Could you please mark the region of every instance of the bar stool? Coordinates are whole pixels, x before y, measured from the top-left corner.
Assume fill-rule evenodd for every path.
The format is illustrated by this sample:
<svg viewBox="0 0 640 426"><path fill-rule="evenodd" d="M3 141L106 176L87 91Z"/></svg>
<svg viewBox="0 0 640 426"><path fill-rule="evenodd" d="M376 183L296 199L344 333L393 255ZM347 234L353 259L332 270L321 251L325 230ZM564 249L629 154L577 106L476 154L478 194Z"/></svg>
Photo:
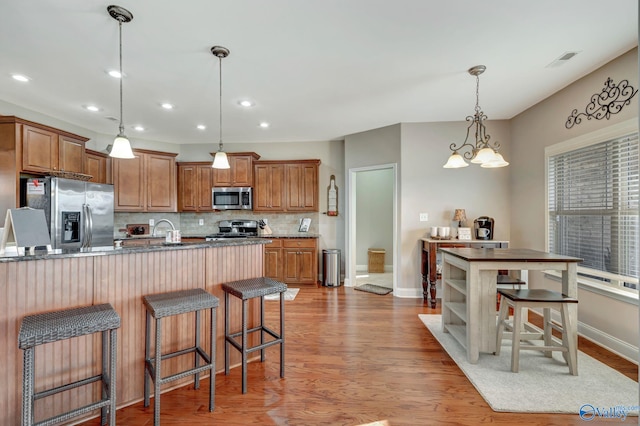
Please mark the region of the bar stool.
<svg viewBox="0 0 640 426"><path fill-rule="evenodd" d="M38 422L37 425L52 425L101 408L101 424L106 425L108 416L108 424L114 426L116 421L116 358L117 340L116 331L120 326L120 317L109 303L25 316L22 320L18 337L18 347L24 351L22 423L23 426L34 424L34 404L36 400L92 383L101 381L102 392L100 400ZM34 393L35 385L35 347L39 345L91 334L102 333L102 346L101 373L78 381Z"/></svg>
<svg viewBox="0 0 640 426"><path fill-rule="evenodd" d="M259 350L261 351L261 363L265 358L265 348L276 344L280 344L280 377L284 379L284 294L287 289L286 284L266 277L240 280L221 284L225 295L225 374L229 375L229 344L241 352L242 360L242 394L247 393L247 358L249 353ZM264 296L280 292L280 334L265 326L264 317ZM242 300L242 330L232 333L229 329L230 303L229 294ZM256 297L260 297L260 320L259 325L247 330L247 301ZM254 332L260 332L260 343L252 347L248 346L247 335ZM274 340L264 341L265 333L271 336ZM237 336L241 336L241 343L236 340Z"/></svg>
<svg viewBox="0 0 640 426"><path fill-rule="evenodd" d="M201 289L191 289L143 296L143 302L146 308L145 355L144 406L148 408L150 401L150 380L154 381L154 425L160 425L160 388L163 384L192 375L194 375L195 389L199 389L199 372L210 371L209 411L214 411L215 375L216 317L216 309L219 304L218 298ZM161 350L162 334L161 318L182 314L195 312L195 343L192 347L164 354ZM194 368L164 377L160 376L162 372L161 362L166 359L188 354L194 353ZM209 356L200 346L200 312L209 308L211 313L210 326L210 343ZM151 356L150 345L152 316L155 320L155 356ZM201 367L200 363L200 357L205 362Z"/></svg>
<svg viewBox="0 0 640 426"><path fill-rule="evenodd" d="M575 343L575 336L569 334L571 327L567 304L578 303L577 299L568 297L558 292L544 289L522 290L500 289L497 291L501 296L500 308L498 318L496 349L495 356L500 354L501 344L505 328L511 332L512 342L511 371L517 373L519 369L519 350L535 350L544 352L546 357L551 357L551 351L559 351L563 352L571 374L578 375L577 364L577 349ZM544 325L542 330L527 322L522 325L522 308L543 308ZM559 326L551 321L550 311L552 308L561 312L561 325ZM522 344L521 341L536 340L544 339L544 345ZM512 324L507 320L509 307L513 308L514 314ZM553 329L562 333L562 342L555 338L552 334Z"/></svg>

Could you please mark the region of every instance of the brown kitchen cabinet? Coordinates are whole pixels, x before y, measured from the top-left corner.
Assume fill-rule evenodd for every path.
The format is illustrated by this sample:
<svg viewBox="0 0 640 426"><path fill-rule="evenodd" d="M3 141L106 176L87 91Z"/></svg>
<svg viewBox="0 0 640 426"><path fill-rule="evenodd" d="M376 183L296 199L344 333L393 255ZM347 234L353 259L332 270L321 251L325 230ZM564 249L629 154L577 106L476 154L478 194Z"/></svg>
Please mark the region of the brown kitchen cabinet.
<svg viewBox="0 0 640 426"><path fill-rule="evenodd" d="M253 152L248 152L244 153L227 153L230 169L213 169L213 186L220 187L253 187L253 162L259 159L259 155ZM211 153L212 156L216 153Z"/></svg>
<svg viewBox="0 0 640 426"><path fill-rule="evenodd" d="M317 284L317 240L314 238L273 238L272 243L265 245L264 256L264 260L265 276L279 280L289 284Z"/></svg>
<svg viewBox="0 0 640 426"><path fill-rule="evenodd" d="M84 173L92 176L89 182L102 183L111 183L110 173L111 175L110 159L107 154L87 149L85 151L85 160Z"/></svg>
<svg viewBox="0 0 640 426"><path fill-rule="evenodd" d="M271 212L314 212L319 210L318 199L318 171L320 160L296 160L292 161L254 161L254 211Z"/></svg>
<svg viewBox="0 0 640 426"><path fill-rule="evenodd" d="M273 239L271 243L265 245L264 252L264 275L279 281L284 281L283 276L284 270L282 246L283 240L281 239Z"/></svg>
<svg viewBox="0 0 640 426"><path fill-rule="evenodd" d="M311 161L303 161L286 165L286 179L285 181L287 193L286 200L286 211L303 211L307 212L314 211L318 211L318 168L319 162Z"/></svg>
<svg viewBox="0 0 640 426"><path fill-rule="evenodd" d="M112 174L114 187L115 211L126 212L173 212L177 211L176 154L136 149L132 151L136 157L132 159L112 159Z"/></svg>
<svg viewBox="0 0 640 426"><path fill-rule="evenodd" d="M84 173L84 166L85 144L88 139L77 136L72 136L55 131L55 130L24 124L22 126L22 171L29 172L46 174L52 171L63 171L80 173Z"/></svg>
<svg viewBox="0 0 640 426"><path fill-rule="evenodd" d="M0 116L0 217L4 219L7 209L20 207L20 173L31 175L47 175L61 167L66 171L83 173L83 160L78 164L77 159L83 157L85 143L88 139L81 136L12 116Z"/></svg>
<svg viewBox="0 0 640 426"><path fill-rule="evenodd" d="M178 182L178 211L183 212L208 212L213 211L212 204L212 190L214 169L211 166L212 162L181 162L177 164Z"/></svg>
<svg viewBox="0 0 640 426"><path fill-rule="evenodd" d="M263 161L254 163L253 211L262 212L278 212L285 211L285 164L281 162Z"/></svg>
<svg viewBox="0 0 640 426"><path fill-rule="evenodd" d="M312 238L305 239L299 238L293 239L283 239L283 280L286 283L299 284L317 284L317 240Z"/></svg>

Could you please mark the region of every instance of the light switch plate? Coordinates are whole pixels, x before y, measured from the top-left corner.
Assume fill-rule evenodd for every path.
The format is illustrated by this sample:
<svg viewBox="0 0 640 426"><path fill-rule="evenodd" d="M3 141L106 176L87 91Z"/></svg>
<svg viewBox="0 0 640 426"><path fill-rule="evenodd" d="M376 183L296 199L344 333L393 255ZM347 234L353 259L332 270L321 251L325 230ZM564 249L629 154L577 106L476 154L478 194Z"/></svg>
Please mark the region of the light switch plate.
<svg viewBox="0 0 640 426"><path fill-rule="evenodd" d="M199 219L199 225L202 226L204 225L204 221L203 219Z"/></svg>
<svg viewBox="0 0 640 426"><path fill-rule="evenodd" d="M421 222L428 221L428 213L420 213L419 215L419 219Z"/></svg>

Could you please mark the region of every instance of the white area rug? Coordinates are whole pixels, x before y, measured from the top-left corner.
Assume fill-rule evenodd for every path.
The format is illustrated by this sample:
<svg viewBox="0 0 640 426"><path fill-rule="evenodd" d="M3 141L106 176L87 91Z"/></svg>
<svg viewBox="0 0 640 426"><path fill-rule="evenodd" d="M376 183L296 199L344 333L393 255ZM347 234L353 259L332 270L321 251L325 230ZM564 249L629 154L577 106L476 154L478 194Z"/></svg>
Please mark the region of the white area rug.
<svg viewBox="0 0 640 426"><path fill-rule="evenodd" d="M294 300L300 289L298 288L287 288L287 289L284 295L285 301L289 301ZM280 295L281 294L278 293L274 294L270 294L265 296L265 300L280 300Z"/></svg>
<svg viewBox="0 0 640 426"><path fill-rule="evenodd" d="M511 341L504 338L500 356L481 352L478 364L470 364L466 358L466 350L448 333L442 333L441 315L427 315L423 314L418 316L456 363L494 411L512 412L563 413L583 413L583 419L588 420L588 410L598 409L602 411L611 409L621 411L622 407L628 414L638 415L638 383L602 363L579 351L578 356L578 376L571 376L560 352L553 352L553 358L546 358L542 352L534 351L521 351L519 373L510 372L511 348Z"/></svg>

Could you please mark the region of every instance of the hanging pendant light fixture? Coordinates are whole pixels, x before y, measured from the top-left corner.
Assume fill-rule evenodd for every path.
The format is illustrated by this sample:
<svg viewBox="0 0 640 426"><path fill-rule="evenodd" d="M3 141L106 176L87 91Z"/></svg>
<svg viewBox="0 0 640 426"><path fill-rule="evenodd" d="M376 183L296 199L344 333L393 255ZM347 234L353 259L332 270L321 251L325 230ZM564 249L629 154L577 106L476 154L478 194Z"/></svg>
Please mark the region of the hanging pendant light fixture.
<svg viewBox="0 0 640 426"><path fill-rule="evenodd" d="M446 168L461 168L470 165L465 161L470 159L470 163L479 164L484 168L495 168L507 166L509 163L497 152L500 146L497 142L490 143L490 136L486 132L484 122L488 117L483 113L479 105L479 75L483 73L487 68L483 65L477 65L468 70L469 74L476 77L476 99L475 112L473 116L467 116L465 120L471 122L467 129L467 134L464 143L458 147L455 142L450 145L450 150L453 151L447 162L443 167ZM472 128L474 129L475 143L468 141ZM459 153L463 150L463 154Z"/></svg>
<svg viewBox="0 0 640 426"><path fill-rule="evenodd" d="M212 167L219 169L229 169L230 165L226 154L223 150L222 133L222 59L227 57L230 52L227 48L220 46L213 46L211 49L212 54L219 58L219 148L215 155Z"/></svg>
<svg viewBox="0 0 640 426"><path fill-rule="evenodd" d="M130 142L124 133L123 114L123 95L122 82L123 78L122 65L122 23L130 22L133 18L133 16L128 10L116 5L110 5L107 9L109 13L119 24L119 46L120 98L120 117L119 132L114 140L109 153L110 157L126 159L130 159L135 158L131 148Z"/></svg>

